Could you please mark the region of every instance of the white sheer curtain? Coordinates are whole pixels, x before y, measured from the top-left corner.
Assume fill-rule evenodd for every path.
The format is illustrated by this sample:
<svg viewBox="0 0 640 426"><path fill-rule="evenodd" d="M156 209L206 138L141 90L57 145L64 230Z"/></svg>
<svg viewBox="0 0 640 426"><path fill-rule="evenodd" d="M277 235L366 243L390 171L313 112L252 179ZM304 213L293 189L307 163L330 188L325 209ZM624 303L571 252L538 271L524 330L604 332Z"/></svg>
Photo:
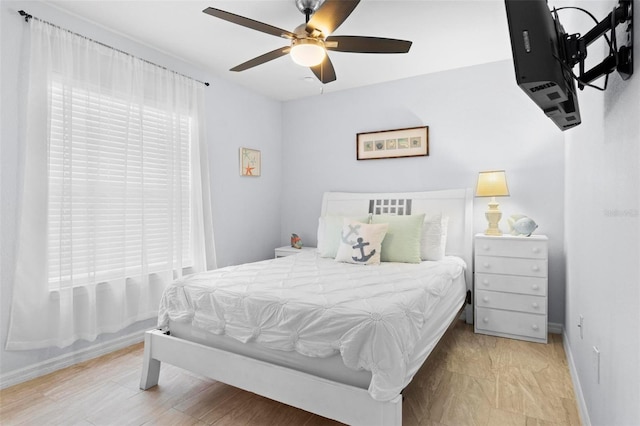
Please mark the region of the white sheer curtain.
<svg viewBox="0 0 640 426"><path fill-rule="evenodd" d="M80 339L93 340L101 333L118 331L135 322L156 316L162 291L169 282L185 273L215 267L203 116L203 84L196 81L33 18L31 22L28 104L26 122L24 181L16 272L7 350L25 350L52 346L65 347Z"/></svg>

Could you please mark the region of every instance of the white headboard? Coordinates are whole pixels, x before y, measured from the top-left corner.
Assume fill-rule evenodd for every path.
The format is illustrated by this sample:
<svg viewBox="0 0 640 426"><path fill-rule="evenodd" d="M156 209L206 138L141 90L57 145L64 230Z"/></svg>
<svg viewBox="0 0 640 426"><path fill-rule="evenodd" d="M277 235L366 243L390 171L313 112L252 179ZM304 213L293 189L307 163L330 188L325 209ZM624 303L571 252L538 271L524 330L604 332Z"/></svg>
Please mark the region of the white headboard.
<svg viewBox="0 0 640 426"><path fill-rule="evenodd" d="M324 192L321 215L330 214L350 216L362 215L367 213L380 214L408 215L426 213L427 215L441 213L449 218L446 250L446 254L461 257L467 263L466 276L467 287L471 290L472 282L472 246L473 240L472 227L473 219L472 214L473 194L471 189L453 189L425 192L381 193Z"/></svg>

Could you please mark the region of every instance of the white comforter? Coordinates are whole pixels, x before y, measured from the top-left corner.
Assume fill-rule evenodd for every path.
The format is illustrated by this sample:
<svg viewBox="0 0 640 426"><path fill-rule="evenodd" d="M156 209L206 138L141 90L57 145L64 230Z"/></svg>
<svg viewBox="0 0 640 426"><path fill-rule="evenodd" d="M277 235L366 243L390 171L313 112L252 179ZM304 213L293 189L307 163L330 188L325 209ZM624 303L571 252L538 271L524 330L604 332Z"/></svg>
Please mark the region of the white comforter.
<svg viewBox="0 0 640 426"><path fill-rule="evenodd" d="M370 370L373 376L368 391L374 399L383 401L393 399L405 386L406 371L415 345L420 338L423 325L429 318L440 297L465 268L464 261L455 257L446 257L443 261L417 264L383 263L375 266L352 265L318 257L315 253L303 252L294 256L228 267L189 276L175 282L164 291L159 313L159 327L167 327L170 320L189 322L194 326L215 334L225 334L243 342L253 341L273 349L298 352L309 357L326 357L340 353L347 368Z"/></svg>

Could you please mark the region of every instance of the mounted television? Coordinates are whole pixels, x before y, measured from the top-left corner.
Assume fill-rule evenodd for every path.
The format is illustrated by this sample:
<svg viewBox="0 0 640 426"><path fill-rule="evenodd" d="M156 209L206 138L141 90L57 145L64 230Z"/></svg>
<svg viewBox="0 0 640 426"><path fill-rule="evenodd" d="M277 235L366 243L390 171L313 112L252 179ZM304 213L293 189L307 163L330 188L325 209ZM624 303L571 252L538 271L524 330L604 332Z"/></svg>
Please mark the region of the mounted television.
<svg viewBox="0 0 640 426"><path fill-rule="evenodd" d="M606 89L609 74L617 70L623 80L629 79L633 73L633 0L619 0L613 11L582 36L578 34L567 34L559 20L557 11L563 9L573 9L586 13L595 20L592 14L579 7L568 7L550 10L546 0L505 0L516 78L518 85L562 131L567 130L580 124L581 120L576 90L576 84L579 89L589 86L602 90ZM607 56L599 63L588 70L584 70L588 46L600 37L604 37L609 48ZM594 86L591 82L605 75L603 87ZM627 25L621 36L616 36L616 28L621 24ZM575 75L571 68L579 64L579 75Z"/></svg>
<svg viewBox="0 0 640 426"><path fill-rule="evenodd" d="M560 129L564 131L581 123L575 83L570 70L561 61L568 62L563 41L566 34L555 13L552 15L545 0L505 0L516 79L519 86L543 111Z"/></svg>

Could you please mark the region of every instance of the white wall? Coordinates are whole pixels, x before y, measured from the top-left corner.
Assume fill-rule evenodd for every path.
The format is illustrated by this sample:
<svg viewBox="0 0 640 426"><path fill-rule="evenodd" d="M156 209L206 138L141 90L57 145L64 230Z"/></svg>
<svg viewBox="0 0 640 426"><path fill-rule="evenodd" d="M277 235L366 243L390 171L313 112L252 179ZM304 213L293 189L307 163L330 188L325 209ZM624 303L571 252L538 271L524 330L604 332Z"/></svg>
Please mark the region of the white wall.
<svg viewBox="0 0 640 426"><path fill-rule="evenodd" d="M562 134L516 85L511 60L417 77L284 103L283 111L283 202L281 228L283 243L293 231L301 236L305 245L316 245L317 220L323 191L414 191L448 188L475 187L478 170L506 169L511 196L499 199L503 213L502 231L509 229L504 218L516 213L528 214L540 225L536 233L549 235L550 241L549 320L561 324L564 318L563 190L564 182L564 147ZM429 125L430 153L429 157L356 161L355 149L356 133ZM476 199L474 232L484 232L487 199Z"/></svg>
<svg viewBox="0 0 640 426"><path fill-rule="evenodd" d="M214 228L218 263L218 267L266 259L274 256L274 248L280 245L280 215L282 168L281 148L282 130L281 103L263 97L245 89L219 80L207 104L208 127L212 133L210 140L211 148L209 152L212 175L212 195ZM242 177L239 171L239 146L261 150L261 177Z"/></svg>
<svg viewBox="0 0 640 426"><path fill-rule="evenodd" d="M24 153L20 139L26 122L20 112L24 106L25 95L23 63L28 26L17 13L21 8L40 18L130 53L211 84L205 91L205 100L213 208L213 220L218 263L222 266L273 257L273 248L280 242L281 142L281 104L209 75L179 60L61 12L41 2L21 2L1 1L0 6L1 91L0 200L0 251L2 256L0 266L0 374L13 373L20 369L27 369L66 357L77 351L97 350L98 344L107 345L123 337L154 326L154 320L140 322L115 335L102 335L93 343L81 341L63 350L55 348L37 351L5 351L14 274L22 167ZM244 178L239 175L239 146L261 149L263 157L263 175L259 178Z"/></svg>
<svg viewBox="0 0 640 426"><path fill-rule="evenodd" d="M567 264L566 342L577 374L577 393L587 411L584 421L595 425L640 425L640 134L640 71L637 66L640 42L636 23L635 42L636 65L635 73L629 81L622 81L616 73L612 74L607 91L603 93L588 89L579 93L583 124L566 133L566 187L565 194L566 216L565 237ZM587 9L601 20L616 5L615 1L589 1ZM592 23L568 18L562 20L566 30L585 33ZM593 63L605 57L604 49L590 47L588 51ZM593 356L594 345L600 352L600 384ZM580 314L584 316L583 338L577 326ZM634 0L635 20L637 24L640 1Z"/></svg>

